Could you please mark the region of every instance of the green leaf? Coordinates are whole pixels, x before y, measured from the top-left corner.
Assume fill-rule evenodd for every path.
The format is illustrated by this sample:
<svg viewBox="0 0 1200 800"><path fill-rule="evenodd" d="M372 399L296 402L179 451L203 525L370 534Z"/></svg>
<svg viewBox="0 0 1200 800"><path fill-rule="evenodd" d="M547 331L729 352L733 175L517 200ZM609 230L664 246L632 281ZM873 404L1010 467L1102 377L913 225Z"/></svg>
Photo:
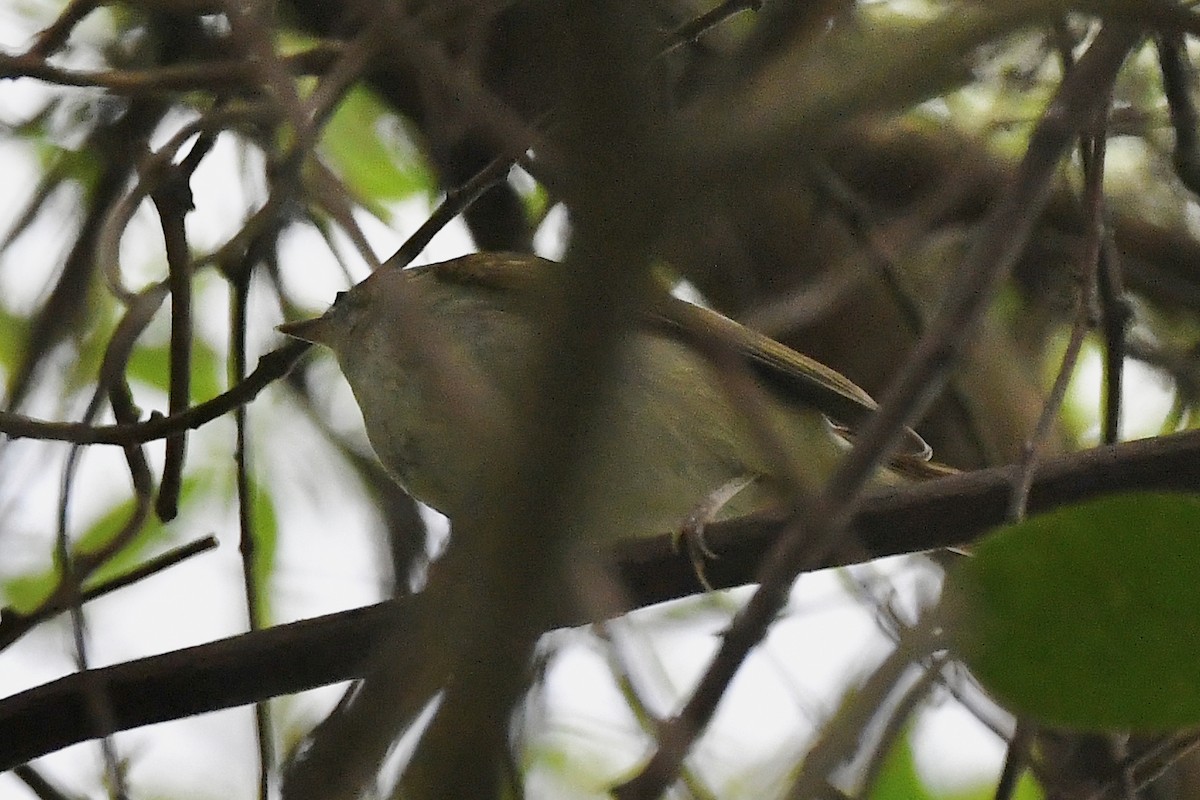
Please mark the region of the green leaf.
<svg viewBox="0 0 1200 800"><path fill-rule="evenodd" d="M1050 724L1082 730L1164 730L1200 724L1200 591L1200 496L1179 494L1129 493L1060 509L996 531L981 543L974 558L963 562L948 578L944 602L951 615L950 635L959 655L991 693L1016 712Z"/></svg>
<svg viewBox="0 0 1200 800"><path fill-rule="evenodd" d="M129 542L95 570L85 581L85 585L92 586L102 583L128 571L145 559L151 550L162 549L159 544L172 542L172 536L167 528L152 513L146 523ZM56 565L5 580L2 585L4 596L9 604L21 612L28 612L38 607L48 597L59 583L60 567ZM131 518L135 508L136 500L130 499L113 506L91 525L74 543L72 548L75 553L92 554L102 549L121 531ZM185 479L183 490L184 498L195 490L195 480Z"/></svg>
<svg viewBox="0 0 1200 800"><path fill-rule="evenodd" d="M10 374L15 372L14 368L20 361L21 354L28 336L29 326L28 318L10 312L6 309L0 307L0 365Z"/></svg>
<svg viewBox="0 0 1200 800"><path fill-rule="evenodd" d="M30 613L41 605L54 589L58 581L56 569L41 569L6 579L0 585L6 605L21 613Z"/></svg>
<svg viewBox="0 0 1200 800"><path fill-rule="evenodd" d="M258 621L264 625L269 624L270 620L271 579L275 569L278 544L278 526L273 500L267 485L255 481L251 486L252 500L252 519L255 547L252 566L259 596L259 607L264 618Z"/></svg>
<svg viewBox="0 0 1200 800"><path fill-rule="evenodd" d="M885 758L870 794L870 800L992 800L996 793L995 781L989 781L961 790L948 793L939 793L923 783L917 770L911 743L911 731L897 740ZM1013 800L1041 800L1044 796L1034 778L1027 772L1019 778L1013 794Z"/></svg>
<svg viewBox="0 0 1200 800"><path fill-rule="evenodd" d="M431 192L435 184L420 155L398 119L369 91L359 88L348 93L327 124L321 142L322 151L362 201L371 207L386 201L402 199L418 192Z"/></svg>
<svg viewBox="0 0 1200 800"><path fill-rule="evenodd" d="M221 358L201 337L197 336L192 339L191 364L191 396L196 403L210 399L223 391L222 378L224 368ZM170 375L170 342L151 345L138 345L131 353L126 373L128 378L160 390L167 393Z"/></svg>
<svg viewBox="0 0 1200 800"><path fill-rule="evenodd" d="M917 772L907 733L898 739L884 759L870 795L871 800L931 800L935 797L926 789Z"/></svg>

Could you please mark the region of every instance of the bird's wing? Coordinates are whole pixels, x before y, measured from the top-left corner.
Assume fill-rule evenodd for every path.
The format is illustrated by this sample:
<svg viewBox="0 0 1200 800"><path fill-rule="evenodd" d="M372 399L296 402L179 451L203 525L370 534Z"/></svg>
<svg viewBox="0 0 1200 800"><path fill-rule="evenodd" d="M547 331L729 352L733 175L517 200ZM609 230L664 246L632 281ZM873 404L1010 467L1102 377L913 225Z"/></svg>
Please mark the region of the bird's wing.
<svg viewBox="0 0 1200 800"><path fill-rule="evenodd" d="M850 434L878 410L878 404L868 393L844 375L766 336L712 311L667 294L655 297L650 313L651 320L671 334L683 337L703 352L709 353L716 361L733 356L750 368L765 387L787 402L807 404L819 410ZM931 455L931 448L913 429L905 428L906 445L901 452L907 457L926 461Z"/></svg>

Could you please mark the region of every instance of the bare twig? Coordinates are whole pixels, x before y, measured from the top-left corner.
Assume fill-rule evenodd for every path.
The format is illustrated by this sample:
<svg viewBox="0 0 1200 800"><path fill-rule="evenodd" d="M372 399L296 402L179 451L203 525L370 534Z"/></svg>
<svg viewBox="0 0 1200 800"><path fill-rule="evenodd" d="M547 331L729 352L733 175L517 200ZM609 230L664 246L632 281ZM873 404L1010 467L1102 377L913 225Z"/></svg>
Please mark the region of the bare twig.
<svg viewBox="0 0 1200 800"><path fill-rule="evenodd" d="M79 593L79 602L84 603L112 593L165 570L195 555L217 547L217 540L211 535L171 550L151 559L123 574L91 587L83 588ZM28 613L22 613L12 609L4 609L0 619L0 650L5 649L31 629L65 610L64 598L57 594L53 594L36 609Z"/></svg>
<svg viewBox="0 0 1200 800"><path fill-rule="evenodd" d="M410 235L397 251L386 262L387 266L399 268L407 265L413 261L441 229L466 209L489 188L503 180L513 165L513 159L504 154L495 158L468 181L460 187L447 191L445 198L420 227Z"/></svg>
<svg viewBox="0 0 1200 800"><path fill-rule="evenodd" d="M1175 137L1173 157L1176 173L1183 184L1195 195L1200 195L1200 116L1192 93L1196 84L1195 72L1188 57L1183 36L1181 32L1165 32L1156 37L1164 96L1167 101Z"/></svg>
<svg viewBox="0 0 1200 800"><path fill-rule="evenodd" d="M72 30L100 4L100 0L70 0L56 19L36 36L35 40L29 51L31 55L45 58L60 49L69 37Z"/></svg>
<svg viewBox="0 0 1200 800"><path fill-rule="evenodd" d="M150 194L157 210L163 232L168 268L168 282L172 299L171 309L170 360L168 407L170 415L180 413L188 407L190 398L192 337L191 262L184 222L186 215L193 207L188 181L190 176L175 168ZM166 438L164 467L155 511L163 522L173 519L177 513L186 448L186 433L180 432Z"/></svg>
<svg viewBox="0 0 1200 800"><path fill-rule="evenodd" d="M218 396L176 415L166 416L152 414L148 420L136 423L99 426L82 423L59 423L43 421L12 413L0 413L0 432L12 438L32 438L85 444L134 445L164 438L178 432L197 428L250 401L269 384L286 374L312 345L302 342L291 342L260 357L258 366L244 381Z"/></svg>
<svg viewBox="0 0 1200 800"><path fill-rule="evenodd" d="M1087 333L1095 326L1098 314L1096 307L1097 277L1105 237L1103 191L1107 130L1102 124L1098 130L1083 139L1083 150L1088 154L1085 160L1085 206L1087 222L1087 242L1080 266L1075 317L1059 369L1039 416L1033 432L1026 443L1018 477L1015 481L1009 508L1009 520L1015 522L1023 520L1040 452L1060 412Z"/></svg>
<svg viewBox="0 0 1200 800"><path fill-rule="evenodd" d="M259 572L257 538L259 534L254 527L254 506L257 501L251 482L247 436L247 413L245 404L234 409L236 432L235 458L239 532L239 546L248 624L251 631L260 630L266 623L261 600L265 587L258 583ZM233 302L231 341L231 376L236 382L244 379L246 368L246 351L247 303L250 283L248 271L246 278L232 286ZM259 763L259 800L269 800L271 776L275 774L277 765L274 753L274 737L269 704L263 700L255 704L255 716Z"/></svg>
<svg viewBox="0 0 1200 800"><path fill-rule="evenodd" d="M0 53L0 79L31 78L61 86L98 88L114 94L131 96L150 95L165 95L176 92L204 90L218 92L243 86L255 73L254 65L244 59L214 60L200 63L172 64L146 69L131 69L77 70L53 65L33 52L16 55ZM293 74L323 74L344 49L340 43L326 42L300 53L279 56L281 60Z"/></svg>

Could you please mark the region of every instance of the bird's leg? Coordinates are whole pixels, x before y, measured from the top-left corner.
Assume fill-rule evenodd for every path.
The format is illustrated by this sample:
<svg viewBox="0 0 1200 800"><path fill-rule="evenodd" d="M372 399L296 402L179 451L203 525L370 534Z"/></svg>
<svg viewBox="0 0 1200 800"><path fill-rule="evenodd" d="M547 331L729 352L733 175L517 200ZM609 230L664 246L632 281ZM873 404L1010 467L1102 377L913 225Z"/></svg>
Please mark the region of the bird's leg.
<svg viewBox="0 0 1200 800"><path fill-rule="evenodd" d="M758 476L740 476L729 481L712 491L698 504L692 510L684 520L673 539L677 550L685 547L698 580L705 590L709 591L713 588L707 579L704 569L706 559L714 559L718 556L709 548L704 539L704 530L709 523L715 520L723 508L746 487L758 480Z"/></svg>

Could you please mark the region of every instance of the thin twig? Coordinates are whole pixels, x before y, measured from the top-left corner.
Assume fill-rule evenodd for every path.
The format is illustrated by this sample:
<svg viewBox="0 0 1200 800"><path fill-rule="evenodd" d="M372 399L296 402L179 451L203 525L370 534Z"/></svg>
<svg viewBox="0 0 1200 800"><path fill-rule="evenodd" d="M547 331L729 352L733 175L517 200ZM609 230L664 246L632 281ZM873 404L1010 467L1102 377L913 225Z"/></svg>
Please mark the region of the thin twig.
<svg viewBox="0 0 1200 800"><path fill-rule="evenodd" d="M905 732L906 725L920 706L926 699L935 685L943 682L943 672L947 656L935 654L928 664L920 663L922 672L918 679L904 691L901 697L889 711L882 729L872 744L872 754L862 770L863 774L857 796L867 798L875 797L874 789L888 757L896 743Z"/></svg>
<svg viewBox="0 0 1200 800"><path fill-rule="evenodd" d="M149 197L162 179L172 171L174 158L188 141L201 134L218 132L230 126L261 124L269 118L263 105L230 109L219 109L209 112L181 127L156 151L146 154L138 165L136 185L107 211L96 241L96 259L104 271L110 291L122 302L127 302L134 293L124 286L120 269L119 246L124 231L143 200Z"/></svg>
<svg viewBox="0 0 1200 800"><path fill-rule="evenodd" d="M239 549L249 631L259 630L265 623L261 595L265 589L258 581L259 570L257 532L254 525L254 505L256 501L250 478L246 405L239 405L233 412L236 426L235 465L239 530ZM247 301L250 283L248 270L243 279L232 286L232 323L230 335L231 379L236 382L244 379L246 364ZM271 777L275 772L274 738L269 702L263 701L255 704L255 722L259 764L258 777L259 800L269 800Z"/></svg>
<svg viewBox="0 0 1200 800"><path fill-rule="evenodd" d="M185 226L185 216L193 207L187 174L172 169L167 178L150 193L157 211L163 233L168 269L168 280L171 296L170 364L168 390L168 414L182 413L189 405L191 381L192 321L191 294L192 270ZM159 493L156 502L156 513L161 521L169 521L177 515L186 448L186 434L182 432L166 438L164 464Z"/></svg>
<svg viewBox="0 0 1200 800"><path fill-rule="evenodd" d="M287 373L312 345L304 342L290 342L260 357L257 367L244 381L212 399L176 415L166 416L155 414L143 422L102 426L83 423L48 422L13 413L0 412L0 432L12 438L31 438L85 444L103 444L125 446L162 439L181 431L195 429L254 399L263 389Z"/></svg>
<svg viewBox="0 0 1200 800"><path fill-rule="evenodd" d="M994 795L994 800L1012 800L1021 776L1029 765L1030 750L1036 728L1027 723L1017 721L1017 727L1007 745L1005 759Z"/></svg>
<svg viewBox="0 0 1200 800"><path fill-rule="evenodd" d="M58 787L54 785L36 769L28 764L24 764L13 768L14 776L23 782L36 796L40 800L80 800L79 796L68 794Z"/></svg>
<svg viewBox="0 0 1200 800"><path fill-rule="evenodd" d="M195 555L217 547L218 543L214 536L207 536L166 552L143 563L123 574L93 586L82 589L79 594L79 603L86 603L124 588L165 570ZM5 649L31 629L65 610L66 606L61 595L53 594L34 611L23 613L10 608L0 613L0 650Z"/></svg>
<svg viewBox="0 0 1200 800"><path fill-rule="evenodd" d="M1119 440L1122 420L1125 357L1129 354L1128 335L1132 314L1130 304L1125 296L1120 257L1110 231L1106 231L1100 255L1098 275L1098 297L1100 309L1100 320L1104 341L1104 392L1102 408L1102 444L1114 444Z"/></svg>
<svg viewBox="0 0 1200 800"><path fill-rule="evenodd" d="M422 224L384 264L389 267L402 268L412 262L442 228L464 211L489 188L503 180L513 165L513 159L504 154L495 158L462 186L448 190L444 199Z"/></svg>
<svg viewBox="0 0 1200 800"><path fill-rule="evenodd" d="M29 50L29 55L43 58L47 57L60 49L67 40L77 24L90 14L100 4L100 0L70 0L56 19L38 34Z"/></svg>
<svg viewBox="0 0 1200 800"><path fill-rule="evenodd" d="M1087 334L1095 326L1098 315L1096 307L1097 284L1105 232L1104 227L1103 181L1106 162L1106 127L1101 123L1096 130L1085 137L1081 145L1085 174L1085 195L1084 199L1087 237L1078 280L1077 307L1070 337L1057 374L1041 411L1034 431L1026 443L1020 468L1009 506L1009 520L1015 523L1024 519L1040 451L1046 441L1059 414Z"/></svg>
<svg viewBox="0 0 1200 800"><path fill-rule="evenodd" d="M954 186L932 198L923 214L911 214L906 226L909 230L908 241L895 242L895 233L889 234L886 241L879 231L881 227L867 201L861 197L823 160L813 165L813 174L835 209L854 233L865 239L867 260L888 291L913 335L917 338L925 333L927 316L897 267L895 254L920 236L915 231L925 230L961 189ZM976 451L984 457L992 455L977 411L956 382L951 381L948 388L949 398L966 421L965 432Z"/></svg>
<svg viewBox="0 0 1200 800"><path fill-rule="evenodd" d="M1195 195L1200 195L1200 116L1192 94L1196 83L1195 72L1188 57L1183 36L1181 32L1163 32L1156 38L1164 97L1167 101L1172 126L1175 136L1173 159L1176 173L1182 183Z"/></svg>
<svg viewBox="0 0 1200 800"><path fill-rule="evenodd" d="M800 800L820 796L832 773L852 756L860 744L863 732L914 661L924 661L936 648L936 627L932 615L902 633L894 649L874 671L859 686L847 691L835 716L822 727L820 735L806 755L801 769L787 796L793 800ZM927 677L918 682L918 688L928 689Z"/></svg>
<svg viewBox="0 0 1200 800"><path fill-rule="evenodd" d="M69 509L82 448L75 444L70 451L61 482L55 543L55 556L61 571L59 587L63 593L63 600L69 612L76 670L83 678L83 697L87 714L92 725L101 732L100 743L106 777L111 791L117 800L126 800L127 790L123 768L111 735L118 729L111 697L99 683L90 679L86 623L82 607L81 586L84 575L77 568L71 552L69 528ZM140 498L134 515L114 541L125 541L141 526L148 514L149 497ZM84 419L95 413L102 391L98 389Z"/></svg>
<svg viewBox="0 0 1200 800"><path fill-rule="evenodd" d="M254 64L244 59L215 60L200 63L174 64L147 69L131 69L77 70L53 65L32 51L17 55L0 53L0 79L27 78L39 80L59 86L97 88L113 94L130 96L153 95L173 96L177 92L196 91L218 92L243 86L255 73ZM321 74L329 69L329 64L343 52L344 47L339 43L323 43L303 52L279 57L293 74Z"/></svg>

